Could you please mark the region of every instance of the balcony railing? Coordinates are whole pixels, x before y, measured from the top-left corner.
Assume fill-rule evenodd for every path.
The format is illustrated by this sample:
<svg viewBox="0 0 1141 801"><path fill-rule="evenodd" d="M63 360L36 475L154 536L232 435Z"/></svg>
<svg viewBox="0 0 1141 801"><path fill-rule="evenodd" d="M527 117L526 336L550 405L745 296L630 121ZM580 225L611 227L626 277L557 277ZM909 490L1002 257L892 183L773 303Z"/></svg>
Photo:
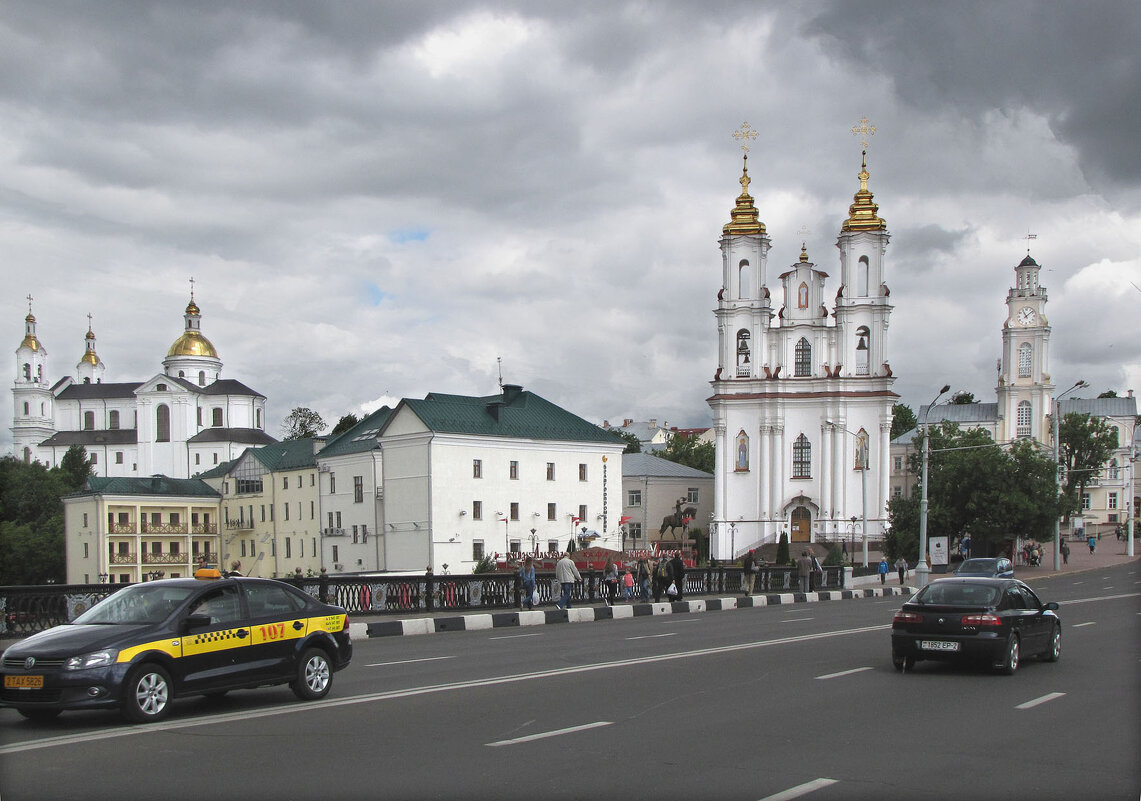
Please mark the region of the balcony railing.
<svg viewBox="0 0 1141 801"><path fill-rule="evenodd" d="M130 565L137 564L137 553L117 553L110 556L110 564Z"/></svg>
<svg viewBox="0 0 1141 801"><path fill-rule="evenodd" d="M217 535L218 531L216 523L209 523L211 524L195 525L191 527L191 534L198 535Z"/></svg>
<svg viewBox="0 0 1141 801"><path fill-rule="evenodd" d="M188 533L188 526L184 524L149 524L144 521L141 526L141 533L150 534L185 535Z"/></svg>
<svg viewBox="0 0 1141 801"><path fill-rule="evenodd" d="M143 564L175 564L184 565L189 564L191 558L188 554L174 553L144 553L142 560Z"/></svg>

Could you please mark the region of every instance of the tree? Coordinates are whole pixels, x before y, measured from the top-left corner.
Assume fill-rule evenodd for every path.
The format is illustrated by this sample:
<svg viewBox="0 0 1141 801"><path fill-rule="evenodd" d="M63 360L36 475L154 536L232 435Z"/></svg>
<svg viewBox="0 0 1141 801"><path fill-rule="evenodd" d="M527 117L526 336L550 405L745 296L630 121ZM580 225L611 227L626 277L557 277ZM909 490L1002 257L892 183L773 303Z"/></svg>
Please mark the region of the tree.
<svg viewBox="0 0 1141 801"><path fill-rule="evenodd" d="M1072 412L1066 414L1059 423L1059 460L1065 469L1066 478L1063 493L1065 500L1065 513L1069 515L1081 508L1081 499L1086 487L1107 462L1118 445L1118 436L1116 428L1102 418Z"/></svg>
<svg viewBox="0 0 1141 801"><path fill-rule="evenodd" d="M352 412L341 417L330 433L330 437L336 436L348 430L361 421Z"/></svg>
<svg viewBox="0 0 1141 801"><path fill-rule="evenodd" d="M284 420L281 428L283 439L288 441L313 437L318 435L326 428L326 424L319 414L306 407L295 407Z"/></svg>
<svg viewBox="0 0 1141 801"><path fill-rule="evenodd" d="M1108 390L1103 392L1097 396L1099 399L1106 398L1117 398L1118 396L1115 390Z"/></svg>
<svg viewBox="0 0 1141 801"><path fill-rule="evenodd" d="M902 403L894 403L893 408L892 426L889 438L894 439L916 428L918 424L917 417L910 407Z"/></svg>
<svg viewBox="0 0 1141 801"><path fill-rule="evenodd" d="M0 585L40 584L49 581L62 582L65 578L64 525L60 497L73 490L61 468L49 469L37 462L27 463L8 457L0 460Z"/></svg>
<svg viewBox="0 0 1141 801"><path fill-rule="evenodd" d="M85 448L81 445L75 444L70 446L61 461L59 467L62 479L67 486L68 491L78 491L86 488L87 479L94 474L93 463L88 457Z"/></svg>
<svg viewBox="0 0 1141 801"><path fill-rule="evenodd" d="M956 393L951 398L950 403L956 405L967 405L977 403L974 394L968 391L963 390Z"/></svg>
<svg viewBox="0 0 1141 801"><path fill-rule="evenodd" d="M623 453L641 453L641 442L635 434L627 431L612 429L611 433L627 443Z"/></svg>
<svg viewBox="0 0 1141 801"><path fill-rule="evenodd" d="M715 445L711 442L701 442L696 435L675 434L670 440L665 449L657 453L660 457L699 470L709 473L714 473L716 458Z"/></svg>

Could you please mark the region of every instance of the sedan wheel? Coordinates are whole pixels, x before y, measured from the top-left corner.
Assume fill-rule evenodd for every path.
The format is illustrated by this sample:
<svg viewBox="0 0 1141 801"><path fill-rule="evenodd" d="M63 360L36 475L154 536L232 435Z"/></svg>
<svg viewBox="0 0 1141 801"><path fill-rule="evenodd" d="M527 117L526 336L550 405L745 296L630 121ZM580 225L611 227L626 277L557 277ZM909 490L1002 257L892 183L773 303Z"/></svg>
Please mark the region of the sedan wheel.
<svg viewBox="0 0 1141 801"><path fill-rule="evenodd" d="M1061 648L1061 630L1060 625L1055 624L1051 636L1049 646L1043 657L1047 662L1055 662L1059 660Z"/></svg>
<svg viewBox="0 0 1141 801"><path fill-rule="evenodd" d="M332 683L332 670L329 664L327 655L323 650L316 648L309 648L303 654L298 666L297 678L290 686L297 697L303 700L314 700L322 698L329 693Z"/></svg>
<svg viewBox="0 0 1141 801"><path fill-rule="evenodd" d="M893 655L892 661L894 667L897 672L910 672L913 668L916 660L912 657L902 657Z"/></svg>
<svg viewBox="0 0 1141 801"><path fill-rule="evenodd" d="M125 685L122 710L125 717L133 723L144 723L157 721L166 717L169 713L172 694L170 677L164 669L157 665L143 665L132 671Z"/></svg>
<svg viewBox="0 0 1141 801"><path fill-rule="evenodd" d="M1004 660L999 668L1000 672L1006 675L1012 675L1017 671L1020 661L1020 655L1019 640L1016 635L1011 635L1006 647Z"/></svg>

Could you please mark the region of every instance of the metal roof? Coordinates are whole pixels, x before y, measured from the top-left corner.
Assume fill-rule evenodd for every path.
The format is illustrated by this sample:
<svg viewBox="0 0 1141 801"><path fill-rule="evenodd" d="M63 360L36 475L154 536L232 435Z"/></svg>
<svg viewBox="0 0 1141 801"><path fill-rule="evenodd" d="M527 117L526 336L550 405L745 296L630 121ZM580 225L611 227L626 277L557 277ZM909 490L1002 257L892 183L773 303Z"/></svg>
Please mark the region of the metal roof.
<svg viewBox="0 0 1141 801"><path fill-rule="evenodd" d="M659 477L712 479L715 475L646 453L625 453L622 457L622 477L635 477L648 476Z"/></svg>

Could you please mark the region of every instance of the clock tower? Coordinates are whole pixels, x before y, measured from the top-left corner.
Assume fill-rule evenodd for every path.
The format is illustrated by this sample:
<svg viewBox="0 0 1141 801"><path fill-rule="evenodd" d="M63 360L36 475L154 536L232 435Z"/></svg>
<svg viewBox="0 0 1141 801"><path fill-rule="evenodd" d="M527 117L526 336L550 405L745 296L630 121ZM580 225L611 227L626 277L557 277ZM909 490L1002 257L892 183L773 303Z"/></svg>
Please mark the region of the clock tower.
<svg viewBox="0 0 1141 801"><path fill-rule="evenodd" d="M1002 442L1029 437L1041 442L1046 440L1046 421L1054 388L1049 371L1049 344L1050 328L1045 313L1046 291L1039 283L1040 265L1028 254L1016 268L1016 285L1008 291L1006 302L1008 312L1003 328L1002 356L998 366L998 419L997 441Z"/></svg>

